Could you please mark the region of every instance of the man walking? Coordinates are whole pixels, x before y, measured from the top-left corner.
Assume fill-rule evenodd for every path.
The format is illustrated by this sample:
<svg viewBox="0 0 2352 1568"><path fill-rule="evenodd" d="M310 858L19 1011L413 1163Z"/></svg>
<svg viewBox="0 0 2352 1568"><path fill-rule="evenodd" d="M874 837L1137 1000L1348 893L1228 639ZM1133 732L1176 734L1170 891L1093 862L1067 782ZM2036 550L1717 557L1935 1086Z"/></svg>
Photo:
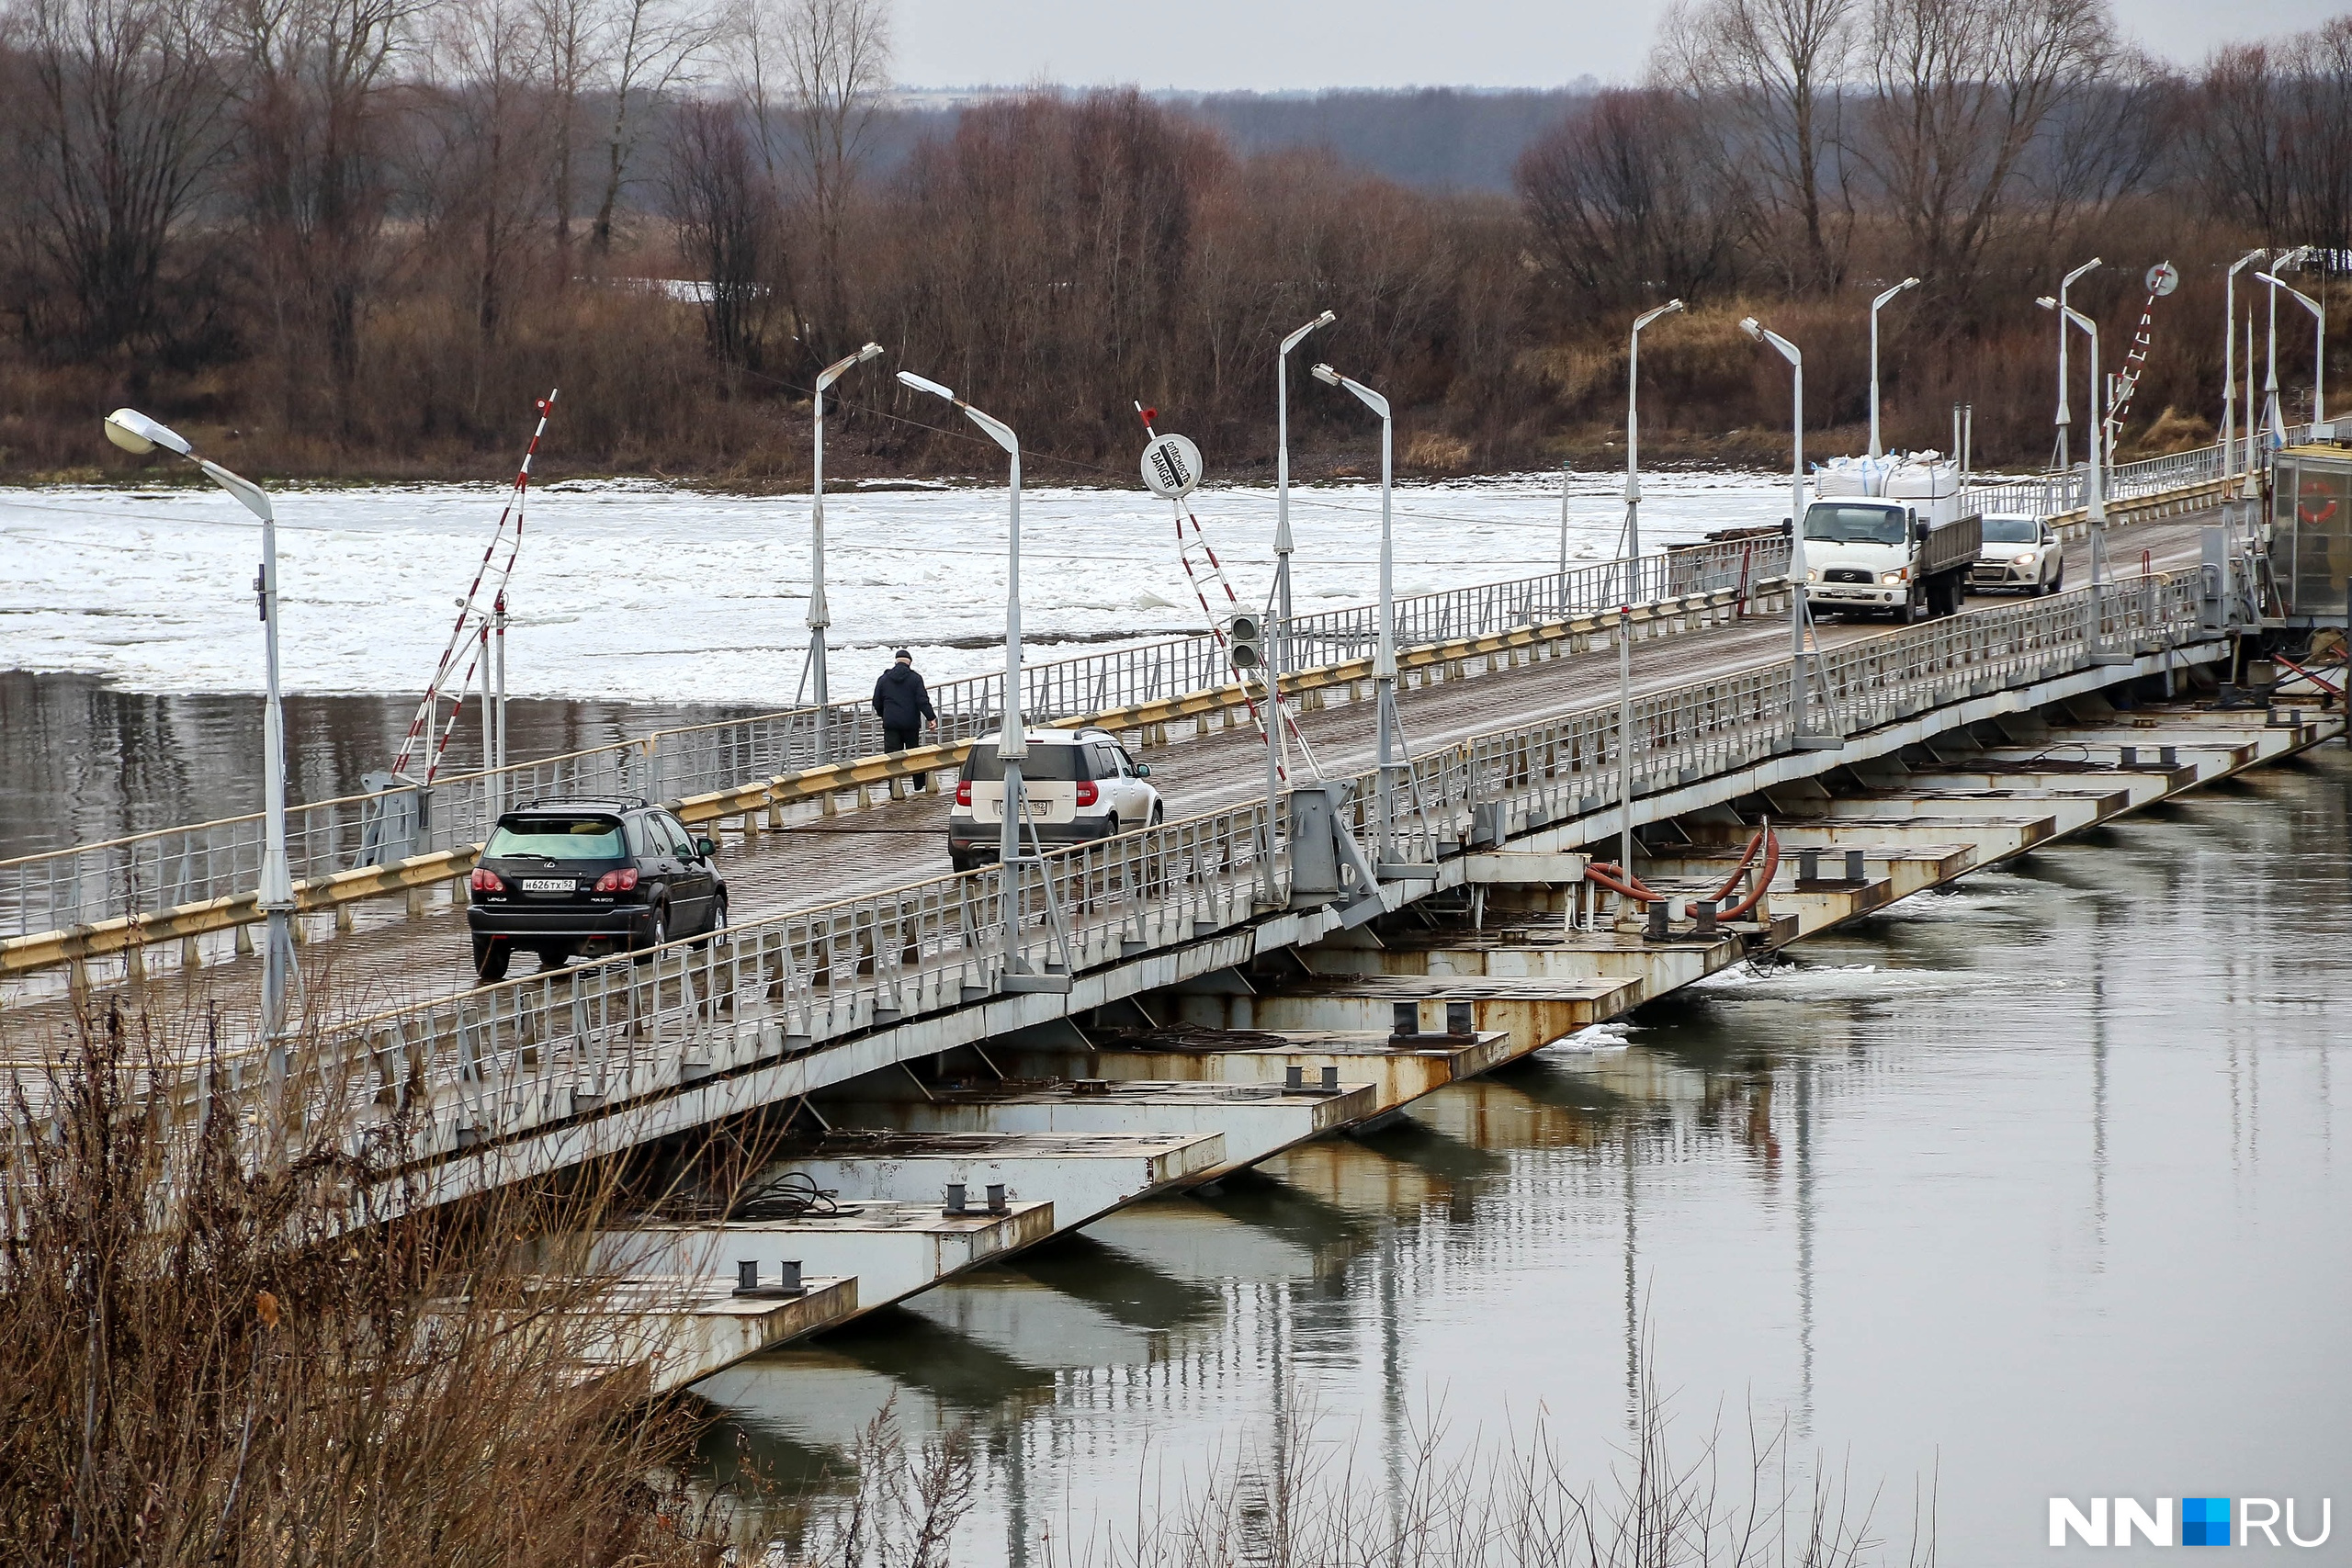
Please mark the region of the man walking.
<svg viewBox="0 0 2352 1568"><path fill-rule="evenodd" d="M922 677L913 669L911 652L903 647L896 651L894 663L884 671L876 682L871 704L884 726L886 750L902 751L920 743L922 728L926 724L936 729L936 716ZM913 786L919 790L926 788L927 778L918 773Z"/></svg>

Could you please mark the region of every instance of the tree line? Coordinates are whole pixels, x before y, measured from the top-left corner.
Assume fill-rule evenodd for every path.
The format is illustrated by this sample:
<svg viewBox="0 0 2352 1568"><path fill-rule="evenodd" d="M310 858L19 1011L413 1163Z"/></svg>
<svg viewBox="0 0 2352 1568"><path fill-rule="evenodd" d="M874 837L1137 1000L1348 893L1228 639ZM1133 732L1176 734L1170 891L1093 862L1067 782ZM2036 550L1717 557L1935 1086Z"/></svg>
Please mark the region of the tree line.
<svg viewBox="0 0 2352 1568"><path fill-rule="evenodd" d="M260 471L404 474L498 468L536 394L564 387L557 452L573 467L791 482L806 470L806 396L818 368L867 340L1015 423L1049 479L1129 474L1139 399L1233 468L1268 459L1273 344L1324 308L1340 317L1312 352L1392 394L1407 465L1428 472L1614 459L1630 313L1673 296L1692 309L1644 339L1645 447L1662 457L1767 460L1784 448L1787 380L1736 331L1752 310L1806 349L1809 425L1851 425L1864 415L1868 297L1907 275L1925 282L1885 317L1887 426L1905 444L1944 446L1951 402L1972 402L1980 459L2030 465L2049 456L2055 323L2031 301L2093 254L2110 262L2073 295L2103 321L2119 359L2144 303L2141 271L2169 258L2186 282L2160 302L2129 439L2152 451L2206 435L2219 383L2220 268L2252 244L2352 250L2352 17L2171 70L2122 41L2104 0L1688 0L1663 22L1646 82L1583 98L1525 149L1512 194L1410 189L1324 148L1240 152L1203 118L1131 90L1037 91L978 103L883 175L869 166L891 76L887 0L6 0L0 43L0 469L44 474L95 462L95 412L126 400L190 423ZM878 470L985 470L987 458L870 370L842 385L835 461ZM1363 445L1352 413L1306 390L1294 415L1301 444L1342 465ZM2299 333L2281 378L2308 384L2310 348Z"/></svg>

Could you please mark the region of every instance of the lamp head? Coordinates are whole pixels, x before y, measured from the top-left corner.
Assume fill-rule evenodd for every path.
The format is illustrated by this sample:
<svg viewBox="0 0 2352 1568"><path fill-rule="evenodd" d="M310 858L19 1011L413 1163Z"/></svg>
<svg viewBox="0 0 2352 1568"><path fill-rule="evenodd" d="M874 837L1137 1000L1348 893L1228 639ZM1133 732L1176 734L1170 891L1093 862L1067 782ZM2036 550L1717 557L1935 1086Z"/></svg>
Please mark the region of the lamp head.
<svg viewBox="0 0 2352 1568"><path fill-rule="evenodd" d="M901 383L912 389L927 392L952 402L956 400L956 394L944 386L910 371L902 370L896 373L896 378Z"/></svg>
<svg viewBox="0 0 2352 1568"><path fill-rule="evenodd" d="M1922 280L1917 276L1906 276L1898 287L1906 289L1919 286Z"/></svg>
<svg viewBox="0 0 2352 1568"><path fill-rule="evenodd" d="M858 352L855 357L860 364L879 356L887 351L877 343L868 342Z"/></svg>
<svg viewBox="0 0 2352 1568"><path fill-rule="evenodd" d="M159 446L184 456L192 455L192 445L170 428L132 409L122 407L105 416L104 428L107 438L119 448L135 455L146 455Z"/></svg>
<svg viewBox="0 0 2352 1568"><path fill-rule="evenodd" d="M2054 297L2049 296L2036 297L2035 303L2042 309L2053 311L2058 309L2058 301Z"/></svg>
<svg viewBox="0 0 2352 1568"><path fill-rule="evenodd" d="M1316 325L1329 325L1336 321L1336 313L1332 310L1326 308L1316 320Z"/></svg>
<svg viewBox="0 0 2352 1568"><path fill-rule="evenodd" d="M1333 387L1341 385L1342 378L1330 367L1327 364L1318 363L1312 367L1311 374L1317 380Z"/></svg>
<svg viewBox="0 0 2352 1568"><path fill-rule="evenodd" d="M1752 316L1742 319L1739 324L1740 330L1752 340L1759 343L1763 342L1763 330L1758 320Z"/></svg>

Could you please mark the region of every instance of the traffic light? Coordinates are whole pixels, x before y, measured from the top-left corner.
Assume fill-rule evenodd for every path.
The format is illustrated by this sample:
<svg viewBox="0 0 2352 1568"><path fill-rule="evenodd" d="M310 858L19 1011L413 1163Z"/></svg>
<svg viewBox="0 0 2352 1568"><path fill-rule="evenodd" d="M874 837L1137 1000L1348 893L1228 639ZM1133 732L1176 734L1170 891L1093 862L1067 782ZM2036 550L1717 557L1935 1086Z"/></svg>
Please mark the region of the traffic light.
<svg viewBox="0 0 2352 1568"><path fill-rule="evenodd" d="M1263 627L1260 616L1243 611L1231 616L1226 626L1230 661L1237 671L1254 671L1264 668Z"/></svg>

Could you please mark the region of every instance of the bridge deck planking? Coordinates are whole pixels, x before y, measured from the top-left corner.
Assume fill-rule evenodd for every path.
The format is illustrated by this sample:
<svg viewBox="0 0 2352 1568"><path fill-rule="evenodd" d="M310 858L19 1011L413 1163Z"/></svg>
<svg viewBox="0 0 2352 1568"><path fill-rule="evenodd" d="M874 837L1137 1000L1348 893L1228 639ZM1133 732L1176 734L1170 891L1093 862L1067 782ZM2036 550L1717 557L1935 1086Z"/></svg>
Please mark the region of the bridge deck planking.
<svg viewBox="0 0 2352 1568"><path fill-rule="evenodd" d="M929 791L837 817L730 840L719 857L738 924L940 874L944 871L944 797ZM462 910L452 907L413 918L384 901L355 914L352 932L307 942L299 959L324 1018L360 1016L465 989L474 983ZM1589 654L1488 670L1476 678L1399 688L1400 718L1412 746L1434 747L1609 695L1617 682L1614 650L1599 645ZM1633 684L1636 694L1786 661L1786 616L1760 615L1703 631L1636 640ZM1190 740L1148 754L1175 816L1216 809L1255 798L1263 788L1263 753L1253 729L1202 728ZM250 955L215 959L194 972L161 969L143 987L165 1015L211 1013L228 1038L249 1033L256 1010L260 961ZM0 1060L24 1060L72 1019L62 974L22 981L0 1018ZM1327 772L1338 777L1370 766L1374 756L1374 705L1351 700L1302 716L1301 725ZM2161 569L2196 558L2204 517L2132 527L2127 537ZM1885 622L1829 620L1821 623L1817 639L1826 649L1884 632ZM2008 604L2007 596L1979 596L1973 605Z"/></svg>

